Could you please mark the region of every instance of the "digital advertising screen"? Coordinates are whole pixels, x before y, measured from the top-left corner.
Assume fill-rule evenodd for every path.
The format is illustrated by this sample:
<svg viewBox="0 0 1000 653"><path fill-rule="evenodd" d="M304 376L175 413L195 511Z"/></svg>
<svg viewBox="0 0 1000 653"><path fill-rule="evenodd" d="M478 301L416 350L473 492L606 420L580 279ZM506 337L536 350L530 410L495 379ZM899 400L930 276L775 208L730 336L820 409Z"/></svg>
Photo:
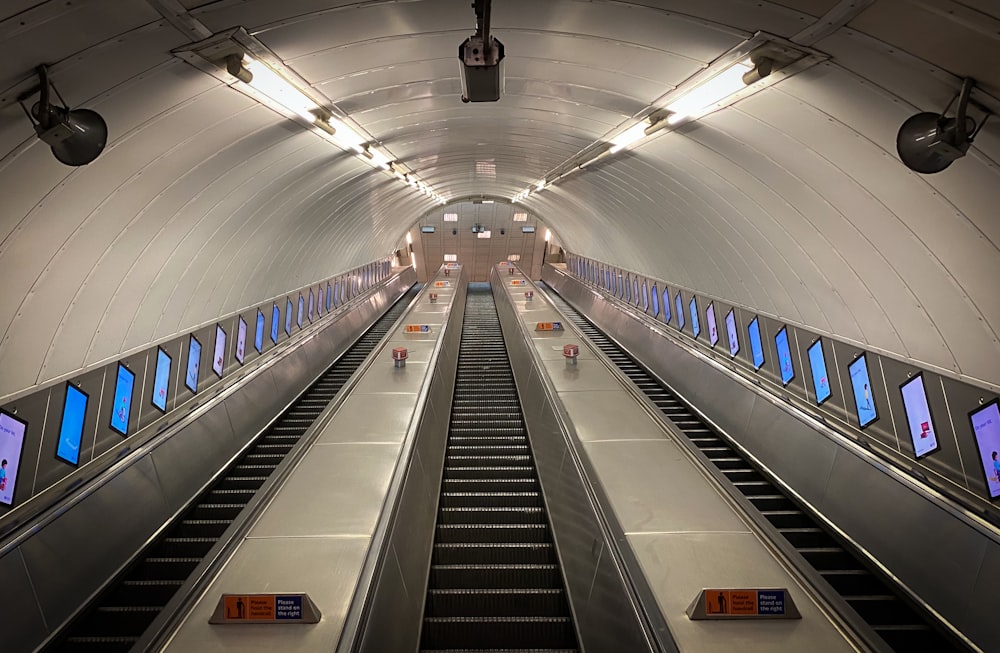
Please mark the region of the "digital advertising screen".
<svg viewBox="0 0 1000 653"><path fill-rule="evenodd" d="M648 286L645 280L642 285L642 292L643 306L644 312L649 310L649 295Z"/></svg>
<svg viewBox="0 0 1000 653"><path fill-rule="evenodd" d="M985 477L989 498L994 499L1000 496L1000 403L996 399L969 413L969 417L978 448L979 457ZM2 431L2 422L0 422L0 431ZM0 448L4 443L0 442Z"/></svg>
<svg viewBox="0 0 1000 653"><path fill-rule="evenodd" d="M328 282L326 289L326 310L328 314L332 307L332 285Z"/></svg>
<svg viewBox="0 0 1000 653"><path fill-rule="evenodd" d="M679 329L683 329L685 322L682 298L680 292L678 292L675 297L675 306L678 325Z"/></svg>
<svg viewBox="0 0 1000 653"><path fill-rule="evenodd" d="M185 378L185 386L193 393L197 393L200 370L200 362L202 347L200 342L193 336L190 336L188 356Z"/></svg>
<svg viewBox="0 0 1000 653"><path fill-rule="evenodd" d="M262 353L265 327L265 317L262 311L258 309L254 345L258 353Z"/></svg>
<svg viewBox="0 0 1000 653"><path fill-rule="evenodd" d="M169 381L172 363L172 359L162 348L158 348L151 402L153 406L157 408L162 412L166 412L167 401L169 390ZM197 386L197 368L195 371L195 381L193 385ZM199 348L199 359L200 357L200 346Z"/></svg>
<svg viewBox="0 0 1000 653"><path fill-rule="evenodd" d="M729 346L730 355L734 357L738 354L740 347L738 335L738 330L735 317L735 309L731 309L727 314L726 319L726 324Z"/></svg>
<svg viewBox="0 0 1000 653"><path fill-rule="evenodd" d="M271 325L270 336L274 344L277 344L279 335L280 315L280 308L274 303L272 309Z"/></svg>
<svg viewBox="0 0 1000 653"><path fill-rule="evenodd" d="M640 302L639 290L639 286L637 278L633 278L632 289L632 303L638 307Z"/></svg>
<svg viewBox="0 0 1000 653"><path fill-rule="evenodd" d="M655 283L654 283L651 290L651 295L653 310L653 316L658 318L660 311L660 302L658 289Z"/></svg>
<svg viewBox="0 0 1000 653"><path fill-rule="evenodd" d="M849 365L849 371L860 428L864 428L877 420L878 415L870 380L866 358L866 354L862 354Z"/></svg>
<svg viewBox="0 0 1000 653"><path fill-rule="evenodd" d="M764 355L762 345L758 318L755 316L748 326L748 330L753 366L757 371L764 363Z"/></svg>
<svg viewBox="0 0 1000 653"><path fill-rule="evenodd" d="M79 464L80 449L89 399L89 395L67 382L56 454L57 458L75 466Z"/></svg>
<svg viewBox="0 0 1000 653"><path fill-rule="evenodd" d="M626 301L631 302L631 276L627 274L624 283L624 297Z"/></svg>
<svg viewBox="0 0 1000 653"><path fill-rule="evenodd" d="M669 323L671 318L670 299L670 293L669 288L665 287L662 292L662 301L663 319L665 323Z"/></svg>
<svg viewBox="0 0 1000 653"><path fill-rule="evenodd" d="M323 315L324 311L324 307L322 287L318 287L316 290L316 314L319 318Z"/></svg>
<svg viewBox="0 0 1000 653"><path fill-rule="evenodd" d="M127 436L129 432L131 408L134 390L135 374L124 365L119 362L118 366L110 420L110 428L123 436Z"/></svg>
<svg viewBox="0 0 1000 653"><path fill-rule="evenodd" d="M227 336L226 331L217 323L215 335L215 343L212 361L212 369L219 378L223 377L225 351Z"/></svg>
<svg viewBox="0 0 1000 653"><path fill-rule="evenodd" d="M714 303L710 303L706 310L706 318L710 343L711 347L715 347L719 339L717 327L717 323L714 306Z"/></svg>
<svg viewBox="0 0 1000 653"><path fill-rule="evenodd" d="M816 400L817 405L821 405L824 402L831 396L832 392L827 372L827 368L821 339L817 339L807 350L810 363L811 372Z"/></svg>
<svg viewBox="0 0 1000 653"><path fill-rule="evenodd" d="M247 325L244 319L240 315L238 322L237 338L235 352L235 358L241 366L245 360L245 350L247 331Z"/></svg>
<svg viewBox="0 0 1000 653"><path fill-rule="evenodd" d="M18 474L27 426L26 422L5 411L0 410L0 503L9 506L13 504Z"/></svg>
<svg viewBox="0 0 1000 653"><path fill-rule="evenodd" d="M311 324L314 321L315 311L315 297L311 288L309 292L308 315L308 319Z"/></svg>
<svg viewBox="0 0 1000 653"><path fill-rule="evenodd" d="M291 335L291 331L293 316L293 307L292 303L290 299L286 299L286 309L284 329L287 335Z"/></svg>
<svg viewBox="0 0 1000 653"><path fill-rule="evenodd" d="M333 296L334 307L336 308L340 305L339 290L339 281L335 281L333 287L334 291Z"/></svg>
<svg viewBox="0 0 1000 653"><path fill-rule="evenodd" d="M937 438L922 374L918 373L904 383L900 387L911 440L914 448L915 456L918 459L936 451L940 448Z"/></svg>
<svg viewBox="0 0 1000 653"><path fill-rule="evenodd" d="M697 338L700 334L700 324L696 298L692 297L689 302L689 310L690 312L692 329L694 337Z"/></svg>
<svg viewBox="0 0 1000 653"><path fill-rule="evenodd" d="M616 273L612 273L611 278L611 282L609 287L613 295L617 295L618 289L618 279Z"/></svg>
<svg viewBox="0 0 1000 653"><path fill-rule="evenodd" d="M305 308L305 301L303 297L300 292L298 299L297 307L298 305L296 324L301 329L303 323Z"/></svg>
<svg viewBox="0 0 1000 653"><path fill-rule="evenodd" d="M788 338L787 327L782 327L775 336L775 342L779 368L783 385L787 385L795 376L793 363Z"/></svg>

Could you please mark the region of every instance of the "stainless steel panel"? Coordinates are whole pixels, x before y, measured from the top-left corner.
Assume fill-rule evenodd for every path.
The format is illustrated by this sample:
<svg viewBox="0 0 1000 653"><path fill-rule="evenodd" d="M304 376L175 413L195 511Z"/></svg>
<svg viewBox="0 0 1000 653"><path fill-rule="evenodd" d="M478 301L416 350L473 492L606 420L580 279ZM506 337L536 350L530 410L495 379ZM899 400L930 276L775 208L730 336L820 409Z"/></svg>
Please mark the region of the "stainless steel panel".
<svg viewBox="0 0 1000 653"><path fill-rule="evenodd" d="M207 592L205 600L200 601L167 647L166 651L247 651L253 653L273 653L278 650L309 651L331 651L336 646L369 543L368 537L342 538L283 538L248 539L242 545ZM293 625L229 626L209 625L208 621L220 595L224 593L276 592L307 592L322 613L322 620L313 626Z"/></svg>
<svg viewBox="0 0 1000 653"><path fill-rule="evenodd" d="M54 629L66 619L132 555L142 546L149 534L163 522L168 512L152 462L146 458L135 463L104 486L101 491L90 496L26 542L20 548L47 624Z"/></svg>
<svg viewBox="0 0 1000 653"><path fill-rule="evenodd" d="M597 358L596 354L579 338L567 334L560 338L546 337L533 338L533 344L539 356L543 360L556 360L566 362L563 353L563 346L567 344L576 344L579 348L579 360L593 360Z"/></svg>
<svg viewBox="0 0 1000 653"><path fill-rule="evenodd" d="M565 393L560 398L568 414L572 415L574 425L578 437L582 442L613 440L636 440L641 439L660 440L669 437L644 411L638 410L631 395L622 390L617 391L589 391Z"/></svg>
<svg viewBox="0 0 1000 653"><path fill-rule="evenodd" d="M271 374L258 374L224 402L234 443L238 448L254 437L268 420L284 408L285 402L280 401L280 395L275 388Z"/></svg>
<svg viewBox="0 0 1000 653"><path fill-rule="evenodd" d="M350 400L344 403L333 418L323 429L315 443L319 444L346 443L400 443L404 438L417 402L417 395L408 393L380 394L369 395L352 393Z"/></svg>
<svg viewBox="0 0 1000 653"><path fill-rule="evenodd" d="M405 347L408 353L407 366L412 363L428 363L436 345L436 340L406 340L397 336L387 342L376 364L381 365L388 363L390 367L394 364L392 358L391 352L393 348L400 347Z"/></svg>
<svg viewBox="0 0 1000 653"><path fill-rule="evenodd" d="M165 501L171 511L179 509L190 500L198 489L202 487L238 449L232 430L226 404L222 403L215 406L154 449L149 457L156 469Z"/></svg>
<svg viewBox="0 0 1000 653"><path fill-rule="evenodd" d="M961 629L969 623L967 604L977 583L987 580L979 571L989 542L966 524L952 518L940 508L927 501L850 453L841 450L837 457L827 492L821 508L826 515L870 551L903 582ZM1000 576L990 580L995 587L1000 583Z"/></svg>
<svg viewBox="0 0 1000 653"><path fill-rule="evenodd" d="M381 360L377 365L373 365L356 386L355 392L361 394L390 393L402 393L413 394L419 391L427 369L427 363L408 362L406 366L401 368L395 368L392 360Z"/></svg>
<svg viewBox="0 0 1000 653"><path fill-rule="evenodd" d="M740 653L772 653L776 651L794 651L851 652L855 650L838 632L811 600L778 565L752 533L669 533L665 534L633 534L628 537L674 635L683 650L713 653L731 653L736 645ZM787 587L803 616L802 620L701 622L688 620L685 610L701 589L713 587Z"/></svg>
<svg viewBox="0 0 1000 653"><path fill-rule="evenodd" d="M49 634L23 560L19 551L13 551L0 559L0 579L2 579L4 602L2 636L5 650L18 651L29 651Z"/></svg>
<svg viewBox="0 0 1000 653"><path fill-rule="evenodd" d="M817 435L805 424L786 412L776 409L764 399L758 398L741 443L756 454L761 462L769 469L780 470L780 478L809 502L819 501L825 494L835 459L841 449L834 441Z"/></svg>
<svg viewBox="0 0 1000 653"><path fill-rule="evenodd" d="M725 531L743 532L749 529L706 478L674 444L668 440L643 441L589 442L584 448L600 479L622 526L627 534L639 532Z"/></svg>
<svg viewBox="0 0 1000 653"><path fill-rule="evenodd" d="M563 361L543 361L545 371L552 382L557 392L607 390L621 390L621 384L599 361L589 362L584 360L575 365L569 365Z"/></svg>
<svg viewBox="0 0 1000 653"><path fill-rule="evenodd" d="M277 494L268 509L251 531L250 537L307 537L371 535L383 504L391 473L401 449L395 444L317 444L306 454L293 474Z"/></svg>
<svg viewBox="0 0 1000 653"><path fill-rule="evenodd" d="M964 607L967 614L965 622L965 634L974 641L981 642L994 642L996 637L996 610L997 580L1000 576L1000 546L990 542L983 558L972 594L968 598Z"/></svg>

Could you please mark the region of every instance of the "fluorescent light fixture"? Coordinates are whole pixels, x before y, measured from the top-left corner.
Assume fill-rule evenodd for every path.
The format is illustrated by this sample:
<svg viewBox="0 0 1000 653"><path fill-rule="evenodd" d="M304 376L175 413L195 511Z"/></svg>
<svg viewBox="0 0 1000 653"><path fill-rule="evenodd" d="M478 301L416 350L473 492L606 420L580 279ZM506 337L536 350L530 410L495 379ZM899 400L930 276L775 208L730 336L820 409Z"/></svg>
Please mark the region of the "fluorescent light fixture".
<svg viewBox="0 0 1000 653"><path fill-rule="evenodd" d="M645 129L651 124L645 120L634 125L614 138L610 141L612 145L609 153L615 153L644 138L645 134Z"/></svg>
<svg viewBox="0 0 1000 653"><path fill-rule="evenodd" d="M515 212L513 215L513 222L527 222L527 213L523 212Z"/></svg>
<svg viewBox="0 0 1000 653"><path fill-rule="evenodd" d="M412 244L412 238L410 233L408 232L407 231L406 238L407 245Z"/></svg>
<svg viewBox="0 0 1000 653"><path fill-rule="evenodd" d="M709 80L693 88L678 99L665 108L672 113L667 119L670 124L675 124L688 117L699 113L745 87L744 75L755 68L749 59L734 64Z"/></svg>
<svg viewBox="0 0 1000 653"><path fill-rule="evenodd" d="M519 255L521 254L510 254L507 256L507 260L511 262L516 262L520 261L521 256Z"/></svg>
<svg viewBox="0 0 1000 653"><path fill-rule="evenodd" d="M544 190L545 186L546 188L546 183L544 179L539 181L538 181L536 185L536 190L539 191Z"/></svg>
<svg viewBox="0 0 1000 653"><path fill-rule="evenodd" d="M484 200L483 199L482 204L494 204L494 200Z"/></svg>
<svg viewBox="0 0 1000 653"><path fill-rule="evenodd" d="M444 259L442 259L446 262L457 262L457 255L455 254L444 254Z"/></svg>
<svg viewBox="0 0 1000 653"><path fill-rule="evenodd" d="M252 78L247 85L258 91L285 108L312 123L316 122L316 116L313 112L321 109L314 101L303 93L294 85L265 64L245 54L242 63L243 67L252 74Z"/></svg>
<svg viewBox="0 0 1000 653"><path fill-rule="evenodd" d="M481 231L477 233L477 238L483 239L487 239L491 238L491 233L490 229L485 231Z"/></svg>
<svg viewBox="0 0 1000 653"><path fill-rule="evenodd" d="M390 170L391 159L386 155L384 153L373 147L369 147L365 149L366 155L365 155L370 161L374 165L384 170Z"/></svg>
<svg viewBox="0 0 1000 653"><path fill-rule="evenodd" d="M443 216L443 222L458 222L458 213L445 213Z"/></svg>
<svg viewBox="0 0 1000 653"><path fill-rule="evenodd" d="M545 242L548 242L550 240L551 236L551 231L548 229L546 229L545 238L544 237Z"/></svg>

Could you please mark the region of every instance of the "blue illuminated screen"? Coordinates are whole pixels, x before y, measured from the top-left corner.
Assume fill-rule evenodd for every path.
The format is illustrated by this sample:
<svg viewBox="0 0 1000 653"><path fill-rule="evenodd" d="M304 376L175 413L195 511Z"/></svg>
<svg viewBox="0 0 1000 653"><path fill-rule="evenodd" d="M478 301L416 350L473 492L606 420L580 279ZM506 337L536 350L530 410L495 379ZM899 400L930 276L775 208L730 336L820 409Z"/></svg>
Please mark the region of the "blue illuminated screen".
<svg viewBox="0 0 1000 653"><path fill-rule="evenodd" d="M808 348L808 353L814 390L816 397L816 401L817 405L821 404L831 396L832 392L828 376L824 353L822 345L822 341L819 339Z"/></svg>
<svg viewBox="0 0 1000 653"><path fill-rule="evenodd" d="M675 297L675 304L677 320L679 328L683 329L685 322L682 298L680 292L678 292Z"/></svg>
<svg viewBox="0 0 1000 653"><path fill-rule="evenodd" d="M862 354L849 365L849 370L859 424L862 429L879 419L869 375L866 359L866 354Z"/></svg>
<svg viewBox="0 0 1000 653"><path fill-rule="evenodd" d="M328 281L326 292L326 310L328 313L331 309L332 303L332 287Z"/></svg>
<svg viewBox="0 0 1000 653"><path fill-rule="evenodd" d="M778 359L778 363L783 385L787 385L794 377L794 368L789 345L787 331L787 327L782 327L775 336L775 342Z"/></svg>
<svg viewBox="0 0 1000 653"><path fill-rule="evenodd" d="M665 287L662 292L662 302L663 318L664 322L669 323L671 318L670 299L670 293L669 288Z"/></svg>
<svg viewBox="0 0 1000 653"><path fill-rule="evenodd" d="M290 299L286 299L286 309L284 329L286 333L286 335L290 335L291 331L293 316L293 308L292 303Z"/></svg>
<svg viewBox="0 0 1000 653"><path fill-rule="evenodd" d="M79 463L80 449L89 396L81 390L67 383L58 443L56 457L75 466Z"/></svg>
<svg viewBox="0 0 1000 653"><path fill-rule="evenodd" d="M655 283L654 283L651 290L651 295L653 310L653 316L658 318L660 311L660 303L659 292Z"/></svg>
<svg viewBox="0 0 1000 653"><path fill-rule="evenodd" d="M272 308L271 328L270 335L273 343L277 345L279 334L280 314L280 310L275 303Z"/></svg>
<svg viewBox="0 0 1000 653"><path fill-rule="evenodd" d="M315 298L312 288L309 292L308 315L308 319L311 324L314 320L315 310Z"/></svg>
<svg viewBox="0 0 1000 653"><path fill-rule="evenodd" d="M117 370L117 378L113 397L110 424L110 428L122 435L128 435L132 400L134 388L135 374L119 362Z"/></svg>
<svg viewBox="0 0 1000 653"><path fill-rule="evenodd" d="M202 348L201 344L193 335L190 337L187 367L185 377L185 386L193 393L197 393L200 370L200 360Z"/></svg>
<svg viewBox="0 0 1000 653"><path fill-rule="evenodd" d="M700 325L698 312L696 298L692 297L689 302L689 306L692 328L694 337L698 337L700 333Z"/></svg>
<svg viewBox="0 0 1000 653"><path fill-rule="evenodd" d="M300 292L298 299L298 305L297 318L296 322L298 327L301 328L303 323L305 302L303 297Z"/></svg>
<svg viewBox="0 0 1000 653"><path fill-rule="evenodd" d="M751 350L752 360L755 369L760 369L764 362L764 355L762 345L758 319L756 316L748 326L748 330Z"/></svg>
<svg viewBox="0 0 1000 653"><path fill-rule="evenodd" d="M258 309L254 344L258 353L262 353L265 327L265 317L262 311Z"/></svg>
<svg viewBox="0 0 1000 653"><path fill-rule="evenodd" d="M172 361L170 356L161 348L158 348L157 355L157 362L155 367L153 393L151 399L152 404L161 411L165 413L169 389L169 380Z"/></svg>

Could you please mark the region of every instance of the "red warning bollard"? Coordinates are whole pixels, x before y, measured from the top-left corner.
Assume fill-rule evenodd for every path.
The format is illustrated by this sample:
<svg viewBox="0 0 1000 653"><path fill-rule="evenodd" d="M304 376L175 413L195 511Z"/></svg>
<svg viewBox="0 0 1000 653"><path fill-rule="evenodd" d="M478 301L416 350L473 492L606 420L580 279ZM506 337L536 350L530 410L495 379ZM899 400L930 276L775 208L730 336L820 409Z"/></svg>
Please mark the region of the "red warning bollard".
<svg viewBox="0 0 1000 653"><path fill-rule="evenodd" d="M408 354L407 348L403 347L397 347L392 350L392 357L394 361L394 366L397 368L405 367Z"/></svg>
<svg viewBox="0 0 1000 653"><path fill-rule="evenodd" d="M565 344L563 348L563 352L567 365L576 365L579 352L579 346L575 344Z"/></svg>
<svg viewBox="0 0 1000 653"><path fill-rule="evenodd" d="M528 301L532 301L534 296L533 291L526 291L524 294L526 300Z"/></svg>
<svg viewBox="0 0 1000 653"><path fill-rule="evenodd" d="M509 266L508 269L510 275L514 275L515 273L515 267L513 266Z"/></svg>
<svg viewBox="0 0 1000 653"><path fill-rule="evenodd" d="M436 303L438 298L438 293L430 293L429 296L429 301L432 303Z"/></svg>

